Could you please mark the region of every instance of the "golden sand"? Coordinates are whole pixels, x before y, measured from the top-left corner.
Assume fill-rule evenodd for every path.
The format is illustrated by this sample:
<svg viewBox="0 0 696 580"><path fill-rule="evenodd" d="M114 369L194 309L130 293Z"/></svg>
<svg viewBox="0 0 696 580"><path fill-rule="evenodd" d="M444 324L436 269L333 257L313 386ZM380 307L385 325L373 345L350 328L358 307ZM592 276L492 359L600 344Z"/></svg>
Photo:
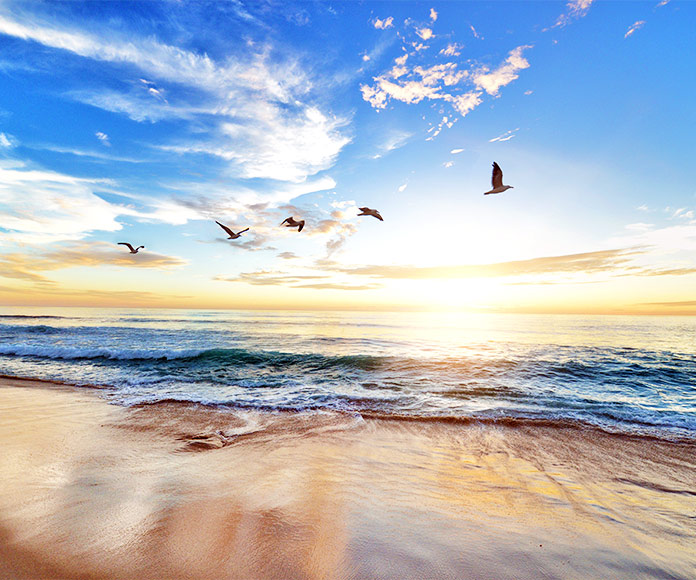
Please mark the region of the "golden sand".
<svg viewBox="0 0 696 580"><path fill-rule="evenodd" d="M333 413L281 414L207 409L199 406L169 403L130 409L106 403L96 391L34 381L1 379L0 394L0 578L15 579L349 579L384 579L694 578L696 574L696 445L616 436L589 429L546 427L510 427L373 420Z"/></svg>

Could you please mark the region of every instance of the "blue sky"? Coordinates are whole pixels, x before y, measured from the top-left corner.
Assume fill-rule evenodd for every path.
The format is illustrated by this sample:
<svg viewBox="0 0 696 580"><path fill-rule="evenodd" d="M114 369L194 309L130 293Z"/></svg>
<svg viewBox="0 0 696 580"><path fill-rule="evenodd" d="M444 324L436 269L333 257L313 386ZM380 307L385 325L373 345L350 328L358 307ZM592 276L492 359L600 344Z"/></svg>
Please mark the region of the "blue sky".
<svg viewBox="0 0 696 580"><path fill-rule="evenodd" d="M696 110L693 104L696 7L691 1L615 2L572 0L568 2L0 2L0 295L5 303L136 306L342 308L431 308L566 312L696 313L696 185L690 184ZM512 190L489 197L491 162L499 163ZM302 233L278 226L289 214L308 222ZM249 232L230 242L214 220ZM355 215L362 205L379 209L386 221ZM138 256L129 255L119 240L147 246Z"/></svg>

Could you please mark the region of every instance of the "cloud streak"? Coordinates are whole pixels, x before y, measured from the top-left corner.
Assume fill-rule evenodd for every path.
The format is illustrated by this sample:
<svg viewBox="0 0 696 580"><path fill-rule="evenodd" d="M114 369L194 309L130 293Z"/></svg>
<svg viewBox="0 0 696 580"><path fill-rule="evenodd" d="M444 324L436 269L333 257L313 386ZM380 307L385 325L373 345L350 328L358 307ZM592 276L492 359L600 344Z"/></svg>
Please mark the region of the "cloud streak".
<svg viewBox="0 0 696 580"><path fill-rule="evenodd" d="M148 251L134 255L115 245L104 242L83 242L66 243L57 248L46 251L8 253L0 256L0 277L27 281L42 286L51 286L55 283L42 273L75 267L90 267L107 266L164 269L171 269L183 266L187 263L180 258L163 255Z"/></svg>
<svg viewBox="0 0 696 580"><path fill-rule="evenodd" d="M352 275L365 276L381 279L409 279L413 280L447 278L474 278L507 277L530 275L565 274L583 273L588 274L611 271L628 264L634 256L644 252L642 248L630 248L537 258L525 260L475 265L461 265L428 267L381 265L341 268L341 272Z"/></svg>
<svg viewBox="0 0 696 580"><path fill-rule="evenodd" d="M624 36L624 38L627 38L632 35L638 30L642 28L645 24L645 21L641 20L640 21L636 21L627 31Z"/></svg>

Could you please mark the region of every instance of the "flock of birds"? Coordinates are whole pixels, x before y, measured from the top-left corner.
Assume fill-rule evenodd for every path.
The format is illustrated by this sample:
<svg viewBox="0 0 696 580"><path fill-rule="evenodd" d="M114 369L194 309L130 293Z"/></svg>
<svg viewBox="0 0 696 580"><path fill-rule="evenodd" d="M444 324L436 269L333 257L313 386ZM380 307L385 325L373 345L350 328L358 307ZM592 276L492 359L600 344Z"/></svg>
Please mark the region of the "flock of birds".
<svg viewBox="0 0 696 580"><path fill-rule="evenodd" d="M492 189L483 193L485 195L501 193L514 187L503 184L503 173L499 165L493 161L492 180ZM281 222L280 226L295 228L296 226L298 232L301 232L305 225L305 220L296 220L292 215ZM235 233L235 232L225 225L216 220L216 222L228 235L227 239L232 240L238 239L245 232L249 230L248 227ZM384 221L379 211L368 207L360 207L358 216L371 216L381 221ZM125 242L120 242L117 244L127 246L131 254L137 254L140 249L146 249L142 245L135 248L129 243Z"/></svg>

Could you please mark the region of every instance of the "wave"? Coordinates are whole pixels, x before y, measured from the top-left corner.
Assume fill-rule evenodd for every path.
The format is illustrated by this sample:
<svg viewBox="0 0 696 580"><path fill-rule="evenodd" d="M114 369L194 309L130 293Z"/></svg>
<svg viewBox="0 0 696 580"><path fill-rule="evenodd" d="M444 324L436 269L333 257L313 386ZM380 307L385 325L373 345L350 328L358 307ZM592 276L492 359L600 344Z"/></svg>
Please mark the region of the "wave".
<svg viewBox="0 0 696 580"><path fill-rule="evenodd" d="M539 384L550 381L568 383L594 382L600 380L609 385L617 382L677 386L689 385L696 369L696 357L667 358L657 353L650 357L644 352L641 361L618 361L612 351L585 359L569 359L561 362L550 357L522 358L514 356L484 357L473 356L445 357L438 359L400 356L356 354L344 355L328 355L317 353L294 353L236 348L153 348L149 349L79 346L66 346L54 343L49 345L17 344L0 345L0 356L69 360L97 359L127 361L184 361L191 364L191 368L244 365L274 369L297 367L307 371L324 371L334 369L352 369L358 371L383 371L391 373L392 378L403 375L408 382L459 381L470 378L499 380L507 377ZM497 396L510 391L504 385L483 385L460 382L458 388L450 389L450 396ZM25 332L48 333L61 332L65 329L39 325L22 327Z"/></svg>
<svg viewBox="0 0 696 580"><path fill-rule="evenodd" d="M198 349L164 350L154 350L150 351L123 349L56 346L22 345L0 345L0 355L32 357L46 359L76 360L89 359L127 360L164 360L194 358L205 351Z"/></svg>
<svg viewBox="0 0 696 580"><path fill-rule="evenodd" d="M296 354L267 351L252 351L241 349L193 349L141 350L94 347L45 346L33 345L0 345L0 355L68 360L97 359L132 361L173 360L185 360L189 362L210 362L229 365L240 364L256 366L285 366L300 365L318 370L339 366L353 367L368 370L380 364L385 357L377 357L366 355L350 355L333 357L316 354Z"/></svg>
<svg viewBox="0 0 696 580"><path fill-rule="evenodd" d="M70 319L70 317L59 316L53 315L28 315L0 314L0 319Z"/></svg>
<svg viewBox="0 0 696 580"><path fill-rule="evenodd" d="M70 332L73 330L54 327L46 325L18 325L4 324L0 323L0 331L4 332L21 333L53 334L63 332Z"/></svg>

